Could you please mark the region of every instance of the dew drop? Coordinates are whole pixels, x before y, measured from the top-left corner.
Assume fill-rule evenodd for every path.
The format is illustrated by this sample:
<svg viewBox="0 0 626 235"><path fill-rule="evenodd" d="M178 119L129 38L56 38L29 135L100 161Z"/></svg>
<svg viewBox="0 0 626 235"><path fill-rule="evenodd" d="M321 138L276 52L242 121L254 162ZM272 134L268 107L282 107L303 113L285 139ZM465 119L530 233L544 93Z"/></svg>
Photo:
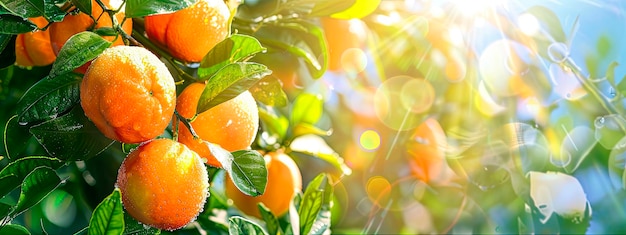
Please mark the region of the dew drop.
<svg viewBox="0 0 626 235"><path fill-rule="evenodd" d="M614 88L612 86L609 90L610 99L611 98L617 97L616 96L616 92Z"/></svg>
<svg viewBox="0 0 626 235"><path fill-rule="evenodd" d="M594 126L597 128L602 128L604 127L605 119L604 117L598 117L594 122Z"/></svg>

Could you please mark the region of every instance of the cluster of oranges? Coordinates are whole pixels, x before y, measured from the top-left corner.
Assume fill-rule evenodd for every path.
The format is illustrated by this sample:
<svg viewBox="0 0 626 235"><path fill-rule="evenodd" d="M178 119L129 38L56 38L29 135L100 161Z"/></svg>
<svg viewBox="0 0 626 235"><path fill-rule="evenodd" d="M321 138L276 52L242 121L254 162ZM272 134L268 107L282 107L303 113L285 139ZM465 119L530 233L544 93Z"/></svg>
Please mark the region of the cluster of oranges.
<svg viewBox="0 0 626 235"><path fill-rule="evenodd" d="M138 221L160 229L173 230L181 228L195 219L202 210L209 194L209 178L205 164L215 167L222 167L208 148L206 142L214 143L229 151L247 149L255 139L259 125L258 106L249 91L197 115L196 108L206 83L193 83L187 86L177 98L175 81L164 63L153 53L142 47L124 45L122 36L106 38L115 43L95 59L76 71L85 73L80 88L80 102L85 114L106 137L124 143L140 145L126 157L118 171L117 185L122 193L122 202L127 212ZM201 0L187 8L173 13L145 16L145 27L148 38L164 47L177 59L187 62L197 62L217 44L228 36L230 12L223 0ZM63 21L49 24L43 17L30 19L44 30L19 35L16 44L16 64L22 66L43 66L53 63L61 47L74 34L103 27L116 27L108 11L93 1L92 16L82 13L66 15ZM292 198L302 188L301 175L295 162L283 153L271 153L265 156L268 172L268 182L264 195L256 198L242 194L228 179L227 194L242 212L259 217L256 207L262 201L276 216L286 213ZM123 10L113 15L126 34L130 34L132 27L132 19L126 19ZM159 137L173 120L173 126L180 126L178 141ZM187 120L173 119L175 110ZM190 120L195 136L183 123ZM110 6L108 1L103 0L108 9L123 9L118 6ZM187 27L202 27L203 30L191 30Z"/></svg>
<svg viewBox="0 0 626 235"><path fill-rule="evenodd" d="M16 64L23 67L36 66L45 66L53 63L61 48L68 40L72 36L80 32L102 28L111 28L114 24L110 13L105 11L95 0L92 3L91 16L81 12L77 14L72 13L68 13L61 22L49 23L45 18L41 17L31 18L30 20L40 28L48 27L47 30L27 33L18 35L16 41ZM125 33L130 34L132 30L132 20L123 21L125 14L122 10L113 15L118 22L122 22L121 27ZM113 46L124 45L122 37L106 36L106 39L113 42ZM111 5L109 0L103 0L102 3L109 9L119 9L120 5ZM85 73L88 63L77 69L76 72Z"/></svg>

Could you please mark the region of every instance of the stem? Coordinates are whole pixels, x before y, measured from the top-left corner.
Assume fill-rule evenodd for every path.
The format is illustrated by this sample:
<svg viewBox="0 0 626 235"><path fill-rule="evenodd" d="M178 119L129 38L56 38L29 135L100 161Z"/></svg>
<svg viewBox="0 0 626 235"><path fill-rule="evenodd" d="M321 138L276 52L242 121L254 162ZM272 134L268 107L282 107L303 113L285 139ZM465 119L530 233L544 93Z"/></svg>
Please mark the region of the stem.
<svg viewBox="0 0 626 235"><path fill-rule="evenodd" d="M197 78L186 72L177 66L179 63L164 49L157 45L152 42L142 34L133 30L132 37L136 40L138 44L152 51L160 57L164 59L169 62L179 75L180 80L174 82L178 83L186 80L197 81Z"/></svg>
<svg viewBox="0 0 626 235"><path fill-rule="evenodd" d="M125 17L122 22L122 23L118 25L115 27L117 32L121 35L122 35L124 42L127 45L135 45L139 46L144 47L143 44L138 41L130 35L125 32L122 27L122 26L128 18Z"/></svg>
<svg viewBox="0 0 626 235"><path fill-rule="evenodd" d="M174 112L176 116L188 129L192 135L195 141L196 140L200 139L200 138L194 130L191 125L191 123L195 118L196 117L195 115L190 119L188 119L179 114L176 110Z"/></svg>
<svg viewBox="0 0 626 235"><path fill-rule="evenodd" d="M610 114L617 114L623 116L626 114L619 109L616 109L609 99L598 92L599 89L585 77L580 69L571 58L567 58L566 62L563 62L566 66L572 70L576 78L591 95L593 95L603 108ZM617 122L618 125L622 131L622 132L626 133L626 128L621 122Z"/></svg>

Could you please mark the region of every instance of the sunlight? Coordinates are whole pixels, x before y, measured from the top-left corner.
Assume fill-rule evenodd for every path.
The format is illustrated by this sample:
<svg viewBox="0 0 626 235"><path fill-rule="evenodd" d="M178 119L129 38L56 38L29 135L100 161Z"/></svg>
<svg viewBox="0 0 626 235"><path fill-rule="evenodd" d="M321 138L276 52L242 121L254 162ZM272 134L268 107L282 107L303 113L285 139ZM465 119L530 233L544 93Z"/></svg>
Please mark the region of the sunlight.
<svg viewBox="0 0 626 235"><path fill-rule="evenodd" d="M476 0L472 1L466 0L455 0L451 2L453 2L455 6L459 11L464 17L472 17L484 14L490 9L492 9L497 6L503 2L503 0Z"/></svg>

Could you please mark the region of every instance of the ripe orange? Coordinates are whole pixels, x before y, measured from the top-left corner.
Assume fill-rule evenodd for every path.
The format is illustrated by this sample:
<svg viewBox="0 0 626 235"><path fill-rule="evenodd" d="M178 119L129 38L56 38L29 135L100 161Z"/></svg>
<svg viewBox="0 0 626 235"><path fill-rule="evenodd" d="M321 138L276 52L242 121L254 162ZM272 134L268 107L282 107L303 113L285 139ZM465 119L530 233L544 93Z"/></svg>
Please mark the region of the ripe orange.
<svg viewBox="0 0 626 235"><path fill-rule="evenodd" d="M257 204L261 202L273 212L276 216L280 216L284 214L288 211L290 203L295 194L302 190L302 177L299 169L295 162L288 156L283 153L271 152L264 156L268 173L268 179L264 195L254 197L243 194L228 177L226 177L225 190L227 197L231 199L236 207L245 214L255 216L260 218L261 216L258 210Z"/></svg>
<svg viewBox="0 0 626 235"><path fill-rule="evenodd" d="M234 98L218 105L198 115L192 123L192 127L199 137L203 140L216 144L229 151L235 151L249 148L256 136L259 124L258 109L256 102L249 91L247 91ZM184 89L177 99L176 109L180 115L186 118L192 118L196 113L199 100L205 86L203 83L193 83ZM207 159L209 165L217 167L223 167L212 154L206 145L200 140L195 140L188 129L181 123L179 126L179 141L198 153L202 157Z"/></svg>
<svg viewBox="0 0 626 235"><path fill-rule="evenodd" d="M208 196L209 180L207 170L200 157L184 145L169 139L157 139L142 145L128 155L119 169L116 186L121 190L123 204L127 212L138 221L160 229L173 230L178 229L193 221L202 210Z"/></svg>
<svg viewBox="0 0 626 235"><path fill-rule="evenodd" d="M149 16L145 17L145 27L148 37L163 45L168 48L170 52L174 57L187 62L200 62L205 55L218 43L226 38L230 33L229 24L230 12L226 4L221 0L200 0L188 8L173 13Z"/></svg>
<svg viewBox="0 0 626 235"><path fill-rule="evenodd" d="M56 58L56 55L52 49L50 39L49 31L45 31L29 32L30 33L18 34L15 45L16 49L15 53L16 55L16 64L23 67L34 66L45 66L53 63ZM40 28L45 27L48 23L44 17L37 17L29 19Z"/></svg>
<svg viewBox="0 0 626 235"><path fill-rule="evenodd" d="M357 19L347 20L336 19L326 17L328 18L321 18L321 22L327 43L328 53L328 70L333 71L339 71L343 68L342 64L345 64L349 66L355 64L360 64L360 62L355 60L361 58L354 58L354 56L350 56L342 61L342 56L348 49L355 48L360 49L365 46L367 34L365 25L362 21Z"/></svg>
<svg viewBox="0 0 626 235"><path fill-rule="evenodd" d="M92 3L92 16L99 21L96 22L88 15L82 12L75 15L69 14L64 17L63 21L52 24L49 28L52 48L55 54L58 54L61 48L70 37L78 33L89 30L105 27L112 27L112 21L108 12L103 14L104 10L94 0ZM103 38L113 42L113 46L117 46L124 45L122 37L118 36L116 40L114 36L104 36ZM123 31L129 34L132 32L132 20L127 19L122 26ZM120 1L114 1L115 5L111 4L109 0L103 0L102 2L110 9L115 9L119 8ZM118 12L115 17L120 24L125 16L125 14L122 7L122 11ZM88 66L88 64L77 69L76 72L84 73Z"/></svg>
<svg viewBox="0 0 626 235"><path fill-rule="evenodd" d="M415 129L410 141L407 146L408 152L411 157L409 160L410 167L414 176L427 183L439 177L446 170L445 159L445 152L444 152L446 140L445 134L437 119L430 118L426 120Z"/></svg>
<svg viewBox="0 0 626 235"><path fill-rule="evenodd" d="M176 90L174 80L164 64L152 53L141 47L119 46L106 49L102 54L93 61L83 78L80 88L81 103L86 115L106 137L125 143L138 143L155 138L162 133L169 123L174 112L176 96Z"/></svg>

